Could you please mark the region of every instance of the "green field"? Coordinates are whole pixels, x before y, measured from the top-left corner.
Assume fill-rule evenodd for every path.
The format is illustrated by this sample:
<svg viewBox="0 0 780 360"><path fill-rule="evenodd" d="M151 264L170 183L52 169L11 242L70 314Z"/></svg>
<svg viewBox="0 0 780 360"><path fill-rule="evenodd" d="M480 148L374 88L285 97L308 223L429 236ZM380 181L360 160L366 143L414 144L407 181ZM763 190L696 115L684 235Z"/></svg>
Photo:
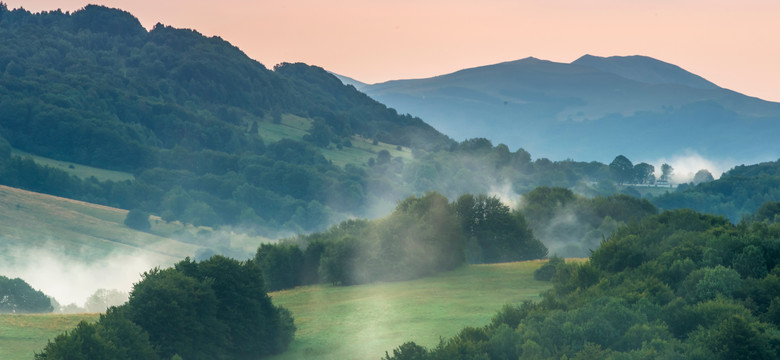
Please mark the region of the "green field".
<svg viewBox="0 0 780 360"><path fill-rule="evenodd" d="M51 314L17 315L0 314L0 359L9 360L28 360L33 358L34 352L42 350L49 340L53 340L56 335L66 330L73 328L81 321L96 321L99 314L77 314L67 315Z"/></svg>
<svg viewBox="0 0 780 360"><path fill-rule="evenodd" d="M385 283L346 287L336 287L321 285L271 293L274 303L287 307L293 314L297 328L296 336L287 352L272 358L276 360L299 359L377 359L406 341L413 341L426 346L435 346L441 338L453 336L465 326L484 326L504 304L539 299L539 293L549 288L549 283L533 280L533 271L543 263L535 261L502 264L466 266L434 277L404 282Z"/></svg>
<svg viewBox="0 0 780 360"><path fill-rule="evenodd" d="M437 276L411 281L340 287L322 285L306 287L271 293L274 303L287 307L293 314L297 328L296 337L287 352L272 359L377 359L408 340L427 346L436 345L440 338L454 336L463 326L484 326L504 304L539 299L539 293L549 288L549 283L534 281L531 273L543 263L534 261L502 264L466 266ZM97 314L52 315L0 315L0 360L30 359L34 351L39 351L59 333L71 329L81 320L95 321Z"/></svg>

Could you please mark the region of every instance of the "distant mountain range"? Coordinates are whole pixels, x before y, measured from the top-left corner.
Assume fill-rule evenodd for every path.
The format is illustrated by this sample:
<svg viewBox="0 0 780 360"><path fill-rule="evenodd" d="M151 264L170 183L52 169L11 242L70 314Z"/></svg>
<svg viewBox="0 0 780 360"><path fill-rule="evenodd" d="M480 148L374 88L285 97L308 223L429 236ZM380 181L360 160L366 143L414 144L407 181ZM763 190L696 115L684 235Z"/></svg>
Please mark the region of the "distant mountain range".
<svg viewBox="0 0 780 360"><path fill-rule="evenodd" d="M744 162L776 159L780 153L780 142L776 141L776 134L780 133L780 104L751 97L720 87L675 65L644 56L604 57L586 55L571 63L560 63L532 58L467 69L426 79L398 80L369 85L352 79L342 79L377 100L401 112L418 116L440 131L457 140L483 136L497 143L503 143L514 149L522 147L535 156L560 160L564 159L610 161L619 153L638 160L654 160L692 150L705 157Z"/></svg>

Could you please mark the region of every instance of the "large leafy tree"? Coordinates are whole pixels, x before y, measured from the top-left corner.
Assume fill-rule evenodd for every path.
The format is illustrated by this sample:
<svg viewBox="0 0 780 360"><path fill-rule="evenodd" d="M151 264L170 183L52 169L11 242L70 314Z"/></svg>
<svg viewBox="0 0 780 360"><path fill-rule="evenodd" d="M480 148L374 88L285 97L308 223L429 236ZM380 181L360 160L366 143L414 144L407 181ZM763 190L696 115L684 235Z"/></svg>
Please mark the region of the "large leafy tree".
<svg viewBox="0 0 780 360"><path fill-rule="evenodd" d="M33 288L26 282L19 278L9 278L4 276L0 276L0 313L41 313L52 312L53 309L50 298L40 291Z"/></svg>
<svg viewBox="0 0 780 360"><path fill-rule="evenodd" d="M452 204L460 221L462 230L470 246L467 245L467 259L473 263L488 263L514 261L542 258L547 255L547 249L539 240L535 238L522 213L518 211L512 211L496 197L482 194L477 195L465 194Z"/></svg>
<svg viewBox="0 0 780 360"><path fill-rule="evenodd" d="M619 155L608 165L614 179L621 184L628 182L634 179L634 172L633 174L634 167L631 161L626 157L622 155Z"/></svg>

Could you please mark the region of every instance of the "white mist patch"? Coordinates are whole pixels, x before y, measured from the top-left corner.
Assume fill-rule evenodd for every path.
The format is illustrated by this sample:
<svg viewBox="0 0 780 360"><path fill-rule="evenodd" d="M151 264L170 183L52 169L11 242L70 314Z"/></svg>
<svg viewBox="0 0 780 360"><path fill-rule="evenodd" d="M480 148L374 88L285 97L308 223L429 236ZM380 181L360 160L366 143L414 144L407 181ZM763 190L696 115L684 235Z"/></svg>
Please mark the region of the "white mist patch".
<svg viewBox="0 0 780 360"><path fill-rule="evenodd" d="M74 304L83 307L87 298L99 289L114 289L129 293L133 284L140 281L142 273L151 269L156 266L167 266L171 264L160 264L140 256L124 255L116 255L107 257L88 263L83 263L66 257L54 247L48 248L27 249L15 252L14 257L18 260L14 263L0 263L0 274L13 278L20 278L28 283L32 287L57 300L61 305Z"/></svg>
<svg viewBox="0 0 780 360"><path fill-rule="evenodd" d="M511 210L518 210L521 206L521 202L522 196L514 191L510 183L505 183L501 185L492 185L488 192L488 196L494 196L498 198L502 203L510 207Z"/></svg>
<svg viewBox="0 0 780 360"><path fill-rule="evenodd" d="M678 184L691 182L696 172L703 169L708 170L716 180L726 171L732 168L736 165L736 161L729 159L717 160L707 159L696 152L692 150L687 150L682 154L673 155L669 158L663 158L650 162L654 165L656 178L660 178L662 173L661 168L662 164L666 163L672 166L674 170L672 174L672 182Z"/></svg>

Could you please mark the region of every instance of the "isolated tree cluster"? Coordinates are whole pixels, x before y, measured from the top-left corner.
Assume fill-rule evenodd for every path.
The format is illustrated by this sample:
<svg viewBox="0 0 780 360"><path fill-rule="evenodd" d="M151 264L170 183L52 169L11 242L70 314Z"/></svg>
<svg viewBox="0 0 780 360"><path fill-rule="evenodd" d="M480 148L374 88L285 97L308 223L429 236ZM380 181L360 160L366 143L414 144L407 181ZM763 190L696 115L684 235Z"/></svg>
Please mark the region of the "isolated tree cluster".
<svg viewBox="0 0 780 360"><path fill-rule="evenodd" d="M240 359L259 358L284 351L292 340L295 330L292 315L284 308L275 306L267 294L261 270L253 261L241 262L221 256L214 256L208 260L197 262L186 259L167 269L156 268L144 273L141 281L135 284L127 304L111 308L95 323L81 322L76 328L58 336L36 355L35 359L170 359L178 357L185 359Z"/></svg>

